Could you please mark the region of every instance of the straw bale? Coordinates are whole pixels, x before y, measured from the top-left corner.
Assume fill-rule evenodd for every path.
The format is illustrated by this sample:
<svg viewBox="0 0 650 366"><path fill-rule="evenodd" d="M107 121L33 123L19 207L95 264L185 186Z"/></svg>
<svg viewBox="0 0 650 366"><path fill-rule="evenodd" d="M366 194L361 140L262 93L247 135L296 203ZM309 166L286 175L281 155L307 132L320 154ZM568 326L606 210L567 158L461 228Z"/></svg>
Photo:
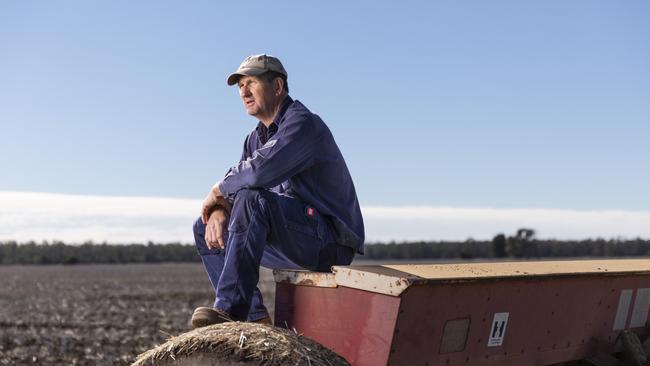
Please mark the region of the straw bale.
<svg viewBox="0 0 650 366"><path fill-rule="evenodd" d="M281 365L334 366L349 365L342 357L314 341L289 330L256 323L238 322L229 322L196 329L168 339L165 343L143 353L138 356L132 366L193 365L262 365L266 366Z"/></svg>

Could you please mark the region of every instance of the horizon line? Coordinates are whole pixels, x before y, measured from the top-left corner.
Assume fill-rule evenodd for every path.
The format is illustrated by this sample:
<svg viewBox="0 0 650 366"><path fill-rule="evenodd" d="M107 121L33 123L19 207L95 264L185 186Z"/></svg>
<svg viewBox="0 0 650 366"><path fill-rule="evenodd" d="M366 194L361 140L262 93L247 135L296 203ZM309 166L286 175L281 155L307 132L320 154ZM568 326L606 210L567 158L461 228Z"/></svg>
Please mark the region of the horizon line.
<svg viewBox="0 0 650 366"><path fill-rule="evenodd" d="M90 240L94 242L194 242L191 227L199 214L201 200L193 199L162 197L102 196L16 191L0 191L0 240L30 241L57 240L80 243ZM625 239L650 238L650 211L616 210L612 209L586 210L542 208L494 208L421 205L365 205L361 207L366 229L366 242L393 242L490 240L498 234L512 234L523 227L535 230L538 238L558 241L571 240L587 240L595 238Z"/></svg>

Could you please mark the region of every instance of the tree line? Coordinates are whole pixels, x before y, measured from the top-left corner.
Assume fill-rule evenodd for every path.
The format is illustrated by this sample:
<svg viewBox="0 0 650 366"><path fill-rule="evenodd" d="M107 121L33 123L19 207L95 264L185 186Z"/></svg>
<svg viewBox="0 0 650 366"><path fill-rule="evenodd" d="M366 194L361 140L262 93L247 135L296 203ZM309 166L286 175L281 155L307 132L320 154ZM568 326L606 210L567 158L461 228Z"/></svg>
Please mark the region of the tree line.
<svg viewBox="0 0 650 366"><path fill-rule="evenodd" d="M150 242L146 244L96 244L90 241L80 245L66 244L60 241L36 243L32 241L20 244L14 241L0 242L0 264L8 265L15 264L64 264L68 265L79 264L101 264L137 263L186 262L192 262L201 261L194 246L179 243L157 244Z"/></svg>
<svg viewBox="0 0 650 366"><path fill-rule="evenodd" d="M591 239L575 241L536 240L534 230L522 228L512 236L497 235L490 241L476 241L471 239L461 242L454 241L385 243L370 243L366 245L364 259L390 260L399 259L433 259L532 258L573 257L629 257L650 256L650 241L639 238L630 240L614 239ZM8 265L17 264L88 264L184 262L199 262L200 258L194 245L178 243L160 244L149 242L145 244L114 244L86 242L80 245L66 244L61 241L36 243L37 242L18 243L14 241L0 241L0 264Z"/></svg>
<svg viewBox="0 0 650 366"><path fill-rule="evenodd" d="M514 235L508 236L501 234L496 235L491 241L477 241L470 239L463 242L450 242L446 241L432 242L421 242L377 244L366 246L366 256L370 259L441 259L504 258L522 259L576 257L633 257L650 256L650 240L638 238L634 239L593 239L561 241L555 240L542 240L536 239L534 229L519 229Z"/></svg>

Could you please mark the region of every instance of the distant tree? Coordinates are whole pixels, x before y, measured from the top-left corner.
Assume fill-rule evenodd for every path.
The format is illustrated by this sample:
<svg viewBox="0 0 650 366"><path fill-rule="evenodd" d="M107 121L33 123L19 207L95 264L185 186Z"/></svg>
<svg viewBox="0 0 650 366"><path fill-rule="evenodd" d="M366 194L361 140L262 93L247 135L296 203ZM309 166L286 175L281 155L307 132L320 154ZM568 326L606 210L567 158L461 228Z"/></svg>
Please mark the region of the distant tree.
<svg viewBox="0 0 650 366"><path fill-rule="evenodd" d="M537 248L536 243L533 243L532 241L535 235L535 231L531 229L523 228L517 230L516 235L508 237L506 241L505 250L508 256L512 258L516 258L537 256L536 250Z"/></svg>
<svg viewBox="0 0 650 366"><path fill-rule="evenodd" d="M498 234L493 238L492 243L492 253L494 257L499 258L503 258L507 256L506 249L506 238L504 234Z"/></svg>
<svg viewBox="0 0 650 366"><path fill-rule="evenodd" d="M516 234L516 238L523 241L528 241L532 240L535 235L535 231L533 229L521 228L519 229L518 229Z"/></svg>

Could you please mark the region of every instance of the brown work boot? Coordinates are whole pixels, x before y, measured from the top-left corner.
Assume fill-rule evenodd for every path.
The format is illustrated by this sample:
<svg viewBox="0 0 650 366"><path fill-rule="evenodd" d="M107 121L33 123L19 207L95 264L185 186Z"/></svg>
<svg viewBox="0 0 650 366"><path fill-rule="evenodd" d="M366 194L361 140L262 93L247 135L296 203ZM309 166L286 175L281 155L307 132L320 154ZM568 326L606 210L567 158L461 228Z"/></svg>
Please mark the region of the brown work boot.
<svg viewBox="0 0 650 366"><path fill-rule="evenodd" d="M255 323L267 325L273 325L272 321L271 320L270 316L265 316L267 317L263 317L263 318L251 321L253 323Z"/></svg>
<svg viewBox="0 0 650 366"><path fill-rule="evenodd" d="M191 321L193 328L198 328L210 325L233 321L230 315L222 310L216 308L204 307L198 307L193 313Z"/></svg>

